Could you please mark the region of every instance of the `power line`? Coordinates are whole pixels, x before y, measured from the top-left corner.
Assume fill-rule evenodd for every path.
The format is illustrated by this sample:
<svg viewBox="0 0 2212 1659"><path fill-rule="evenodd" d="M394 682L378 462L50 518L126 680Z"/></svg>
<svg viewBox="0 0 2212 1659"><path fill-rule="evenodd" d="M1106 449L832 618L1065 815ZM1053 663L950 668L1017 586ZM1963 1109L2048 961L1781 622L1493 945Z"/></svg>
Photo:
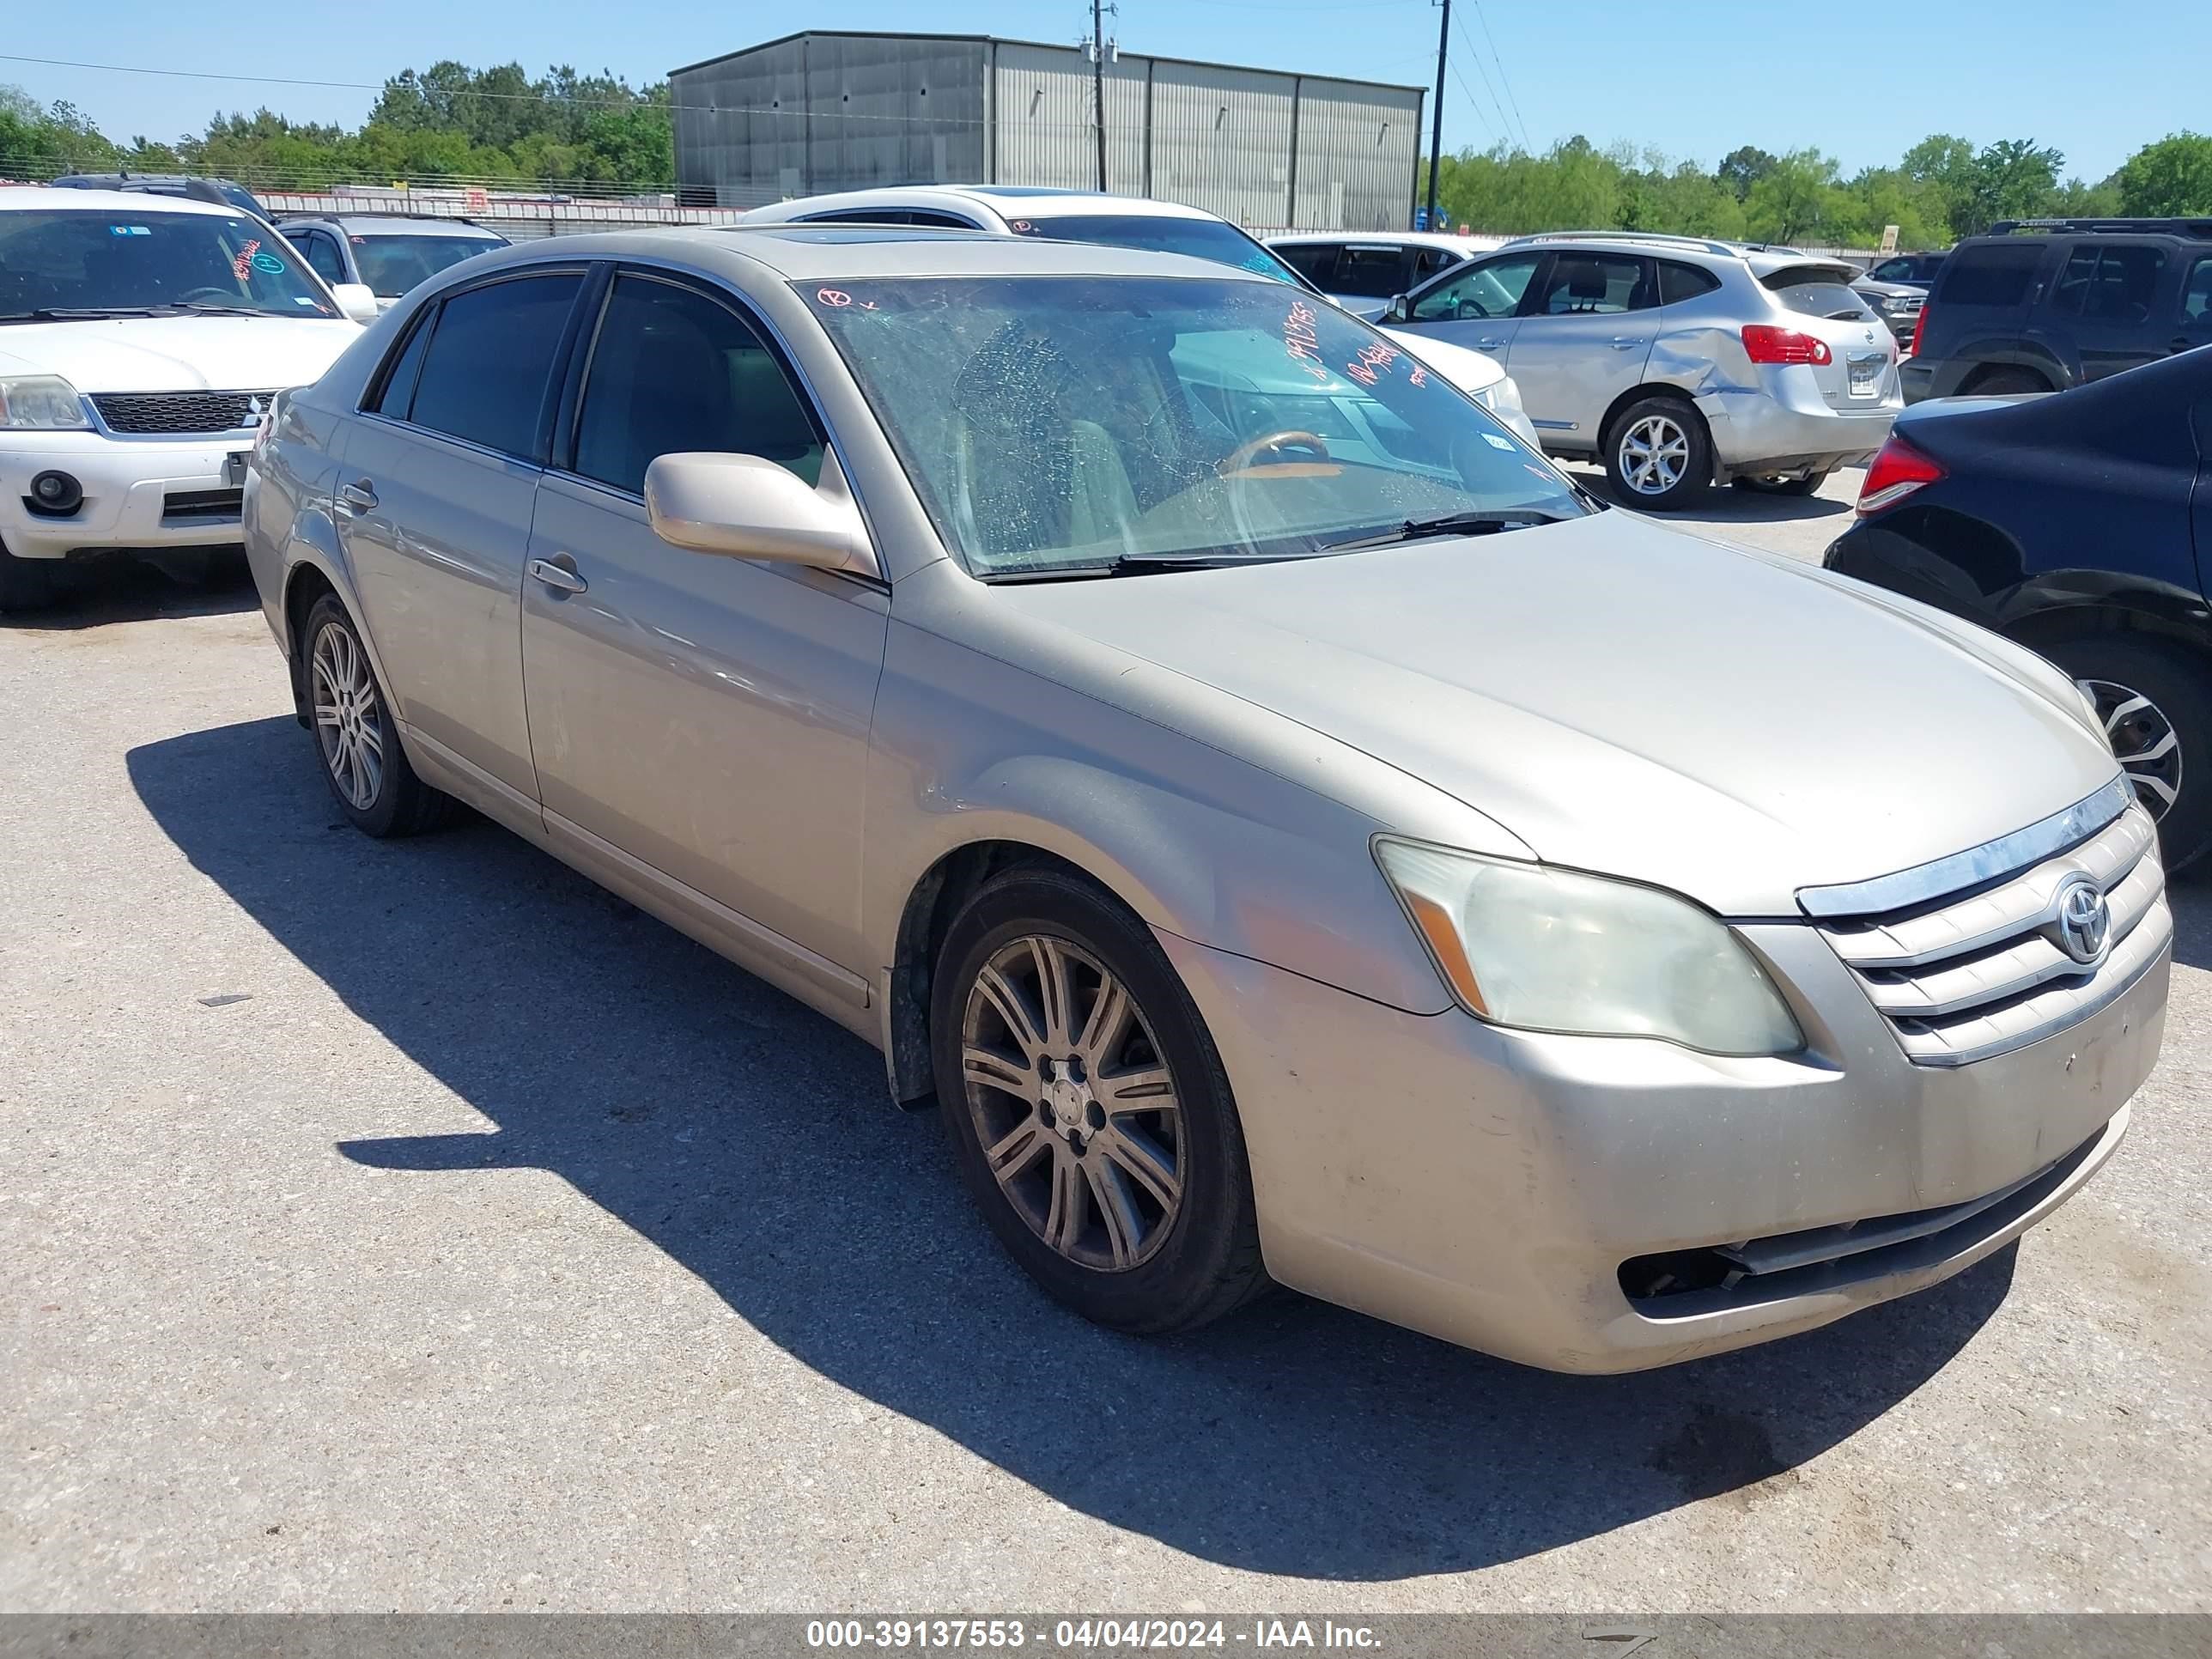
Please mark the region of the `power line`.
<svg viewBox="0 0 2212 1659"><path fill-rule="evenodd" d="M1455 26L1455 31L1467 54L1475 64L1479 75L1498 112L1498 127L1505 142L1510 145L1514 142L1511 127L1505 116L1504 101L1498 95L1482 64L1480 57L1462 26ZM1473 94L1470 89L1468 95L1472 102ZM1462 87L1466 85L1462 76Z"/></svg>
<svg viewBox="0 0 2212 1659"><path fill-rule="evenodd" d="M1482 125L1486 135L1492 135L1494 131L1492 123L1482 109L1456 61L1450 64L1451 72L1460 86L1470 106Z"/></svg>
<svg viewBox="0 0 2212 1659"><path fill-rule="evenodd" d="M1493 60L1497 64L1500 82L1504 85L1508 98L1511 100L1514 117L1520 125L1523 143L1533 151L1533 143L1517 104L1517 96L1514 94L1502 60L1489 27L1481 0L1472 0L1486 39L1489 42Z"/></svg>

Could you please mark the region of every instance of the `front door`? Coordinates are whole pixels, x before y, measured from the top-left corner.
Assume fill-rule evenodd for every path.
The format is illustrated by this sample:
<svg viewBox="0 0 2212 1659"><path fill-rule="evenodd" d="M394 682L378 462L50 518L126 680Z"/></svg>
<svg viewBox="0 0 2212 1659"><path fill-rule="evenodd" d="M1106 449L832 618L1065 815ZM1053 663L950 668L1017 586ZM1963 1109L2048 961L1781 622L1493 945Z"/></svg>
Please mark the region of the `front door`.
<svg viewBox="0 0 2212 1659"><path fill-rule="evenodd" d="M553 373L583 280L580 272L533 273L465 289L417 319L372 410L351 425L337 478L337 511L345 551L399 718L422 736L527 802L537 796L523 694L519 605Z"/></svg>
<svg viewBox="0 0 2212 1659"><path fill-rule="evenodd" d="M853 993L868 972L858 925L862 810L870 718L885 647L889 600L881 586L798 567L681 550L653 532L641 498L647 465L663 453L703 451L760 454L812 483L824 464L823 429L762 335L730 297L690 281L625 268L611 283L582 385L572 455L549 472L538 493L521 633L531 732L548 828L602 858L609 847L708 901L717 927L732 927L727 911L851 972Z"/></svg>
<svg viewBox="0 0 2212 1659"><path fill-rule="evenodd" d="M1545 255L1536 251L1470 262L1438 277L1412 295L1407 326L1465 348L1480 350L1504 362L1518 326L1515 317Z"/></svg>
<svg viewBox="0 0 2212 1659"><path fill-rule="evenodd" d="M1615 397L1641 383L1654 335L1655 286L1650 260L1638 256L1561 251L1557 254L1522 309L1506 361L1532 422L1547 445L1595 451L1600 441L1599 424Z"/></svg>

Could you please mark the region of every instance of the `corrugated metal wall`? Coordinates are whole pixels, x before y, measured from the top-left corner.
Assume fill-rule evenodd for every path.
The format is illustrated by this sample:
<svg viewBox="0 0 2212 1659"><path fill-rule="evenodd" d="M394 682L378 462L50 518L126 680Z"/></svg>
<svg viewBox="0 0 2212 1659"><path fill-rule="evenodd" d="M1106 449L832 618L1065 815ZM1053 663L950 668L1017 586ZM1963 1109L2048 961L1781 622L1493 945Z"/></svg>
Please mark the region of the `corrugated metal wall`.
<svg viewBox="0 0 2212 1659"><path fill-rule="evenodd" d="M715 205L744 207L817 191L925 181L972 182L982 179L986 167L985 47L981 42L816 34L784 41L672 76L678 179L688 197L711 190Z"/></svg>
<svg viewBox="0 0 2212 1659"><path fill-rule="evenodd" d="M796 195L921 181L989 182L1088 190L1097 182L1092 67L1082 50L1018 42L811 33L673 74L678 175L688 199L740 207ZM1109 191L1196 205L1254 228L1383 229L1407 223L1423 95L1412 89L1123 54L1105 69Z"/></svg>
<svg viewBox="0 0 2212 1659"><path fill-rule="evenodd" d="M1296 174L1297 191L1292 223L1298 228L1373 231L1404 228L1407 222L1421 113L1421 96L1415 92L1360 83L1306 78L1300 82Z"/></svg>

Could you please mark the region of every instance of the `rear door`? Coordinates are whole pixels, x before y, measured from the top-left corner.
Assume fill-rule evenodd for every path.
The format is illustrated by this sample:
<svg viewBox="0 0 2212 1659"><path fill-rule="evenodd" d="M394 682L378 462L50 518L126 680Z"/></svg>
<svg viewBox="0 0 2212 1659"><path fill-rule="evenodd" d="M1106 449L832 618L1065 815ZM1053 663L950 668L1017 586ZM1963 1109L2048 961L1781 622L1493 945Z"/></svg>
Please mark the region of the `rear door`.
<svg viewBox="0 0 2212 1659"><path fill-rule="evenodd" d="M537 798L522 685L519 600L556 377L584 279L582 270L526 269L459 290L422 315L349 434L336 499L342 540L399 716L421 735L527 803Z"/></svg>
<svg viewBox="0 0 2212 1659"><path fill-rule="evenodd" d="M2161 325L2171 313L2170 295L2176 292L2168 249L2160 243L2100 235L2075 243L2053 276L2044 309L2054 335L2070 335L2084 380L2094 380L2166 355L2169 331Z"/></svg>
<svg viewBox="0 0 2212 1659"><path fill-rule="evenodd" d="M1545 441L1577 448L1595 448L1603 414L1617 396L1641 383L1652 344L1657 295L1653 261L1639 255L1560 250L1527 294L1505 360L1530 419Z"/></svg>

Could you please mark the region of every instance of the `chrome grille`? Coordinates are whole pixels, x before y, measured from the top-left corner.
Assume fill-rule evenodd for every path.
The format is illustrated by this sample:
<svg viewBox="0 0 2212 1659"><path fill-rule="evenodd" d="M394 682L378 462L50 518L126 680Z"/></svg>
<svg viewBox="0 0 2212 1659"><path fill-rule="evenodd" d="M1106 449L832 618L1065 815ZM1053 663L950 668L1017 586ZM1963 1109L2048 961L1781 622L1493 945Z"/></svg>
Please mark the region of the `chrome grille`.
<svg viewBox="0 0 2212 1659"><path fill-rule="evenodd" d="M91 398L103 423L112 432L134 434L221 433L244 430L258 423L257 402L264 409L275 392L264 391L96 393Z"/></svg>
<svg viewBox="0 0 2212 1659"><path fill-rule="evenodd" d="M1976 885L1914 905L1875 915L1839 917L1815 913L1817 927L1892 1027L1908 1057L1917 1064L1954 1067L2005 1053L2063 1030L2114 1001L2154 963L2173 933L2153 822L2141 805L2130 803L2091 834L2021 868L1998 870ZM2111 920L2101 954L2085 963L2061 945L2060 907L2075 876L2087 876L2105 896Z"/></svg>

